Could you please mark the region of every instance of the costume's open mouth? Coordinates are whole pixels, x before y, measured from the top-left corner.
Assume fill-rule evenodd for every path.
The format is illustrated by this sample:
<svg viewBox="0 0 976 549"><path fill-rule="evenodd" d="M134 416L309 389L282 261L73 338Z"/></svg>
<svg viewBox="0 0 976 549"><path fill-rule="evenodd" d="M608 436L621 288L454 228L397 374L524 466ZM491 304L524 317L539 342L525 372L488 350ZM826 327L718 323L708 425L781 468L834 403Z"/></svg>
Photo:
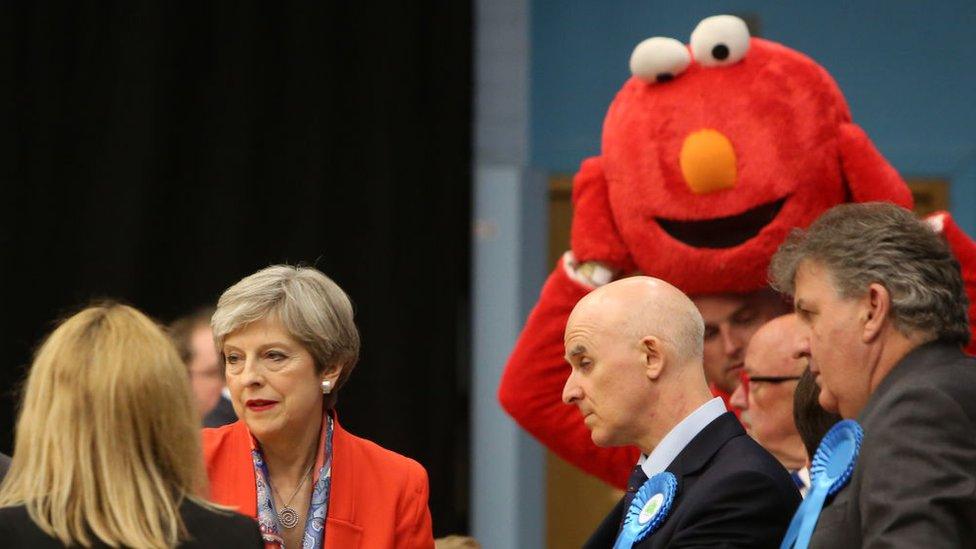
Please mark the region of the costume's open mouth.
<svg viewBox="0 0 976 549"><path fill-rule="evenodd" d="M656 218L657 222L670 236L688 245L699 248L729 248L739 245L756 236L766 226L773 221L786 201L786 197L774 202L758 206L738 215L705 220L685 221Z"/></svg>

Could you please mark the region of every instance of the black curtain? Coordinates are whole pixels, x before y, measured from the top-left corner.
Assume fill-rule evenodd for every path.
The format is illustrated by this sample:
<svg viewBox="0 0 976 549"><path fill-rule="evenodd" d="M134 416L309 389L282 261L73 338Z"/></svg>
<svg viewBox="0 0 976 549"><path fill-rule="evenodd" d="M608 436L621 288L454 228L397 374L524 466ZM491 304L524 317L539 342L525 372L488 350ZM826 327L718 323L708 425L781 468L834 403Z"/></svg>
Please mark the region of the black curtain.
<svg viewBox="0 0 976 549"><path fill-rule="evenodd" d="M372 5L349 2L121 2L7 3L0 10L0 69L6 77L0 88L0 280L2 284L2 408L0 450L11 452L16 389L35 345L56 319L95 298L112 297L131 303L164 322L214 300L224 288L257 269L276 262L313 264L334 278L353 298L363 339L363 357L339 401L340 419L351 431L420 461L430 473L435 534L466 531L468 431L467 410L470 174L471 6L464 2L421 1Z"/></svg>

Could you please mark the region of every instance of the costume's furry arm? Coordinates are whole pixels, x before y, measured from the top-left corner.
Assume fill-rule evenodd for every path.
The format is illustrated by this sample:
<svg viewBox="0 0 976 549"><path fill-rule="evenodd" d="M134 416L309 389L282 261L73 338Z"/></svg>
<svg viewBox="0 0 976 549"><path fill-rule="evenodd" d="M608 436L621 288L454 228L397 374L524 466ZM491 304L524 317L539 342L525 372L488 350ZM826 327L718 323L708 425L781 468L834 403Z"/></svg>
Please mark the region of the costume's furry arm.
<svg viewBox="0 0 976 549"><path fill-rule="evenodd" d="M574 178L573 187L573 221L571 231L571 247L577 261L581 264L594 261L604 264L616 272L633 272L635 268L632 258L619 234L610 206L607 184L602 167L601 157L594 157L585 160Z"/></svg>

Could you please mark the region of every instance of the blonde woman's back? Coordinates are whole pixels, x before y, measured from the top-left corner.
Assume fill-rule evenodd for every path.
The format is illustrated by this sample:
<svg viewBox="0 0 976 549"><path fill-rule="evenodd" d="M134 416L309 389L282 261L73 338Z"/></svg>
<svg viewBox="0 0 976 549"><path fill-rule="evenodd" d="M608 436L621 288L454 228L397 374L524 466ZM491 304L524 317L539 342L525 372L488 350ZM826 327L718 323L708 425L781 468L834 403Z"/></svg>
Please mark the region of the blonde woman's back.
<svg viewBox="0 0 976 549"><path fill-rule="evenodd" d="M192 407L185 367L164 332L142 313L126 305L108 304L86 308L60 324L37 351L23 394L11 468L0 489L0 542L5 546L45 547L43 539L56 545L150 547L192 546L223 531L242 546L261 547L260 537L253 521L216 509L197 496L205 491L198 431Z"/></svg>
<svg viewBox="0 0 976 549"><path fill-rule="evenodd" d="M183 549L207 549L216 547L251 548L260 548L264 546L255 522L247 517L234 513L220 513L190 500L185 500L178 510L189 535L177 546ZM7 548L56 549L66 547L60 540L47 534L31 518L26 507L22 506L0 508L0 546ZM111 547L100 540L94 539L91 547L100 548Z"/></svg>

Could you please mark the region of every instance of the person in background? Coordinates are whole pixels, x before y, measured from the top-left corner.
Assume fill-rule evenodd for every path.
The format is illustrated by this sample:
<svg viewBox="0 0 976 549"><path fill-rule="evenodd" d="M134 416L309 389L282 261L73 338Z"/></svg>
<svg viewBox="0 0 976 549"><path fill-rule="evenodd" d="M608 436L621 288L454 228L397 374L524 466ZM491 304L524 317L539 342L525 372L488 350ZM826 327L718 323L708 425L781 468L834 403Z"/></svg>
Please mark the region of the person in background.
<svg viewBox="0 0 976 549"><path fill-rule="evenodd" d="M809 471L807 467L807 456L802 439L793 420L794 390L806 366L807 358L798 356L796 350L803 330L794 314L774 318L758 329L749 342L745 355L745 373L743 381L733 394L729 404L742 411L741 419L747 431L758 443L775 456L790 473L801 494L805 494L809 484Z"/></svg>
<svg viewBox="0 0 976 549"><path fill-rule="evenodd" d="M242 279L222 294L211 322L223 360L232 401L240 421L221 428L203 430L205 456L214 500L257 518L268 547L342 548L347 547L426 549L434 548L426 472L420 464L343 430L335 410L338 393L347 382L358 360L360 340L349 298L336 283L312 267L271 266Z"/></svg>
<svg viewBox="0 0 976 549"><path fill-rule="evenodd" d="M214 307L204 307L174 321L169 327L169 332L179 353L189 372L196 410L202 419L203 427L217 427L235 422L237 418L229 399L229 393L225 386L224 369L214 342L210 322L214 311Z"/></svg>
<svg viewBox="0 0 976 549"><path fill-rule="evenodd" d="M807 469L820 443L832 426L842 419L838 414L826 411L819 403L820 389L816 383L814 376L807 367L797 384L794 395L793 408L794 421L797 430L803 442L807 456Z"/></svg>
<svg viewBox="0 0 976 549"><path fill-rule="evenodd" d="M819 402L828 410L860 423L864 438L849 482L821 512L810 542L810 547L971 547L976 535L976 360L961 350L969 342L968 303L959 264L945 241L931 227L903 208L885 203L839 205L826 212L805 231L796 230L773 256L769 276L778 290L793 296L796 312L805 327L800 352L809 357L811 371L821 388Z"/></svg>
<svg viewBox="0 0 976 549"><path fill-rule="evenodd" d="M565 329L565 356L571 367L563 392L563 402L577 407L594 443L599 447L637 446L643 454L633 472L626 493L584 546L593 548L613 546L637 491L649 480L664 472L675 476L678 492L674 504L659 528L634 546L643 548L679 546L775 547L782 537L800 497L789 476L776 459L747 436L739 422L709 390L702 365L704 322L690 299L668 283L648 277L633 277L610 283L590 292L576 304Z"/></svg>
<svg viewBox="0 0 976 549"><path fill-rule="evenodd" d="M722 397L730 410L737 411L729 403L731 396L739 385L744 364L747 345L757 330L767 322L789 312L788 305L775 293L768 289L746 294L722 294L690 296L702 316L705 323L703 361L706 378L714 395Z"/></svg>
<svg viewBox="0 0 976 549"><path fill-rule="evenodd" d="M262 547L257 525L249 518L214 507L200 496L206 491L197 420L193 412L186 370L167 336L154 322L132 307L110 303L86 308L60 324L38 350L26 382L17 423L14 458L0 492L0 542L4 547L119 546L144 548L183 547Z"/></svg>

